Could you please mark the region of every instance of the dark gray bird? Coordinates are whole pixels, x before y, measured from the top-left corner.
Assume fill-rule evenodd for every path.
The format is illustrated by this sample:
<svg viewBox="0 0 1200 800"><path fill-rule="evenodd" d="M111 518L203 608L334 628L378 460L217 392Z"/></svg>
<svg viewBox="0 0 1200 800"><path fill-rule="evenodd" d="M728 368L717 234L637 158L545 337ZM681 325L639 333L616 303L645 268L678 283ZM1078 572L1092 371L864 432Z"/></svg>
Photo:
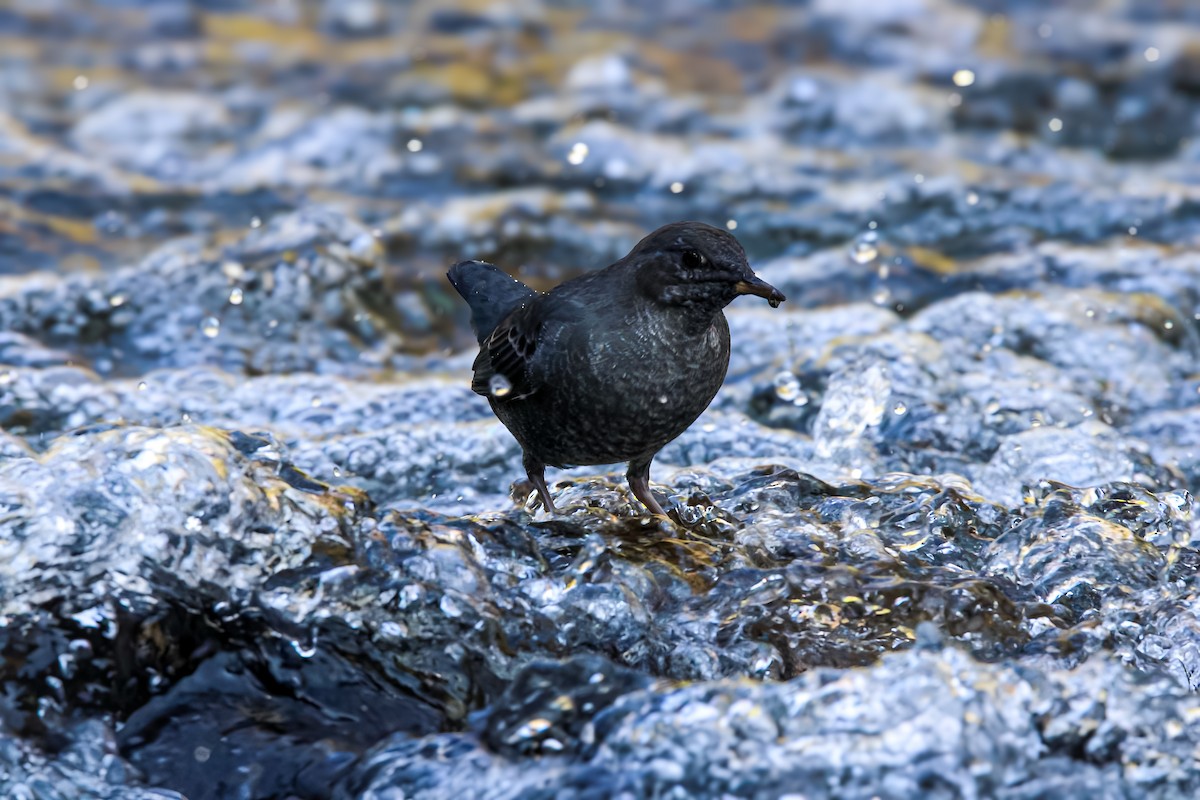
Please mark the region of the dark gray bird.
<svg viewBox="0 0 1200 800"><path fill-rule="evenodd" d="M482 347L474 363L473 391L487 397L492 409L522 446L525 470L548 511L556 511L544 478L545 465L560 467L628 462L627 480L633 493L653 514L665 514L649 488L649 465L659 450L689 427L708 406L725 379L730 354L729 331L722 309L738 295L755 294L777 308L785 296L752 273L740 243L728 232L696 221L666 225L642 239L627 256L608 267L566 282L543 295L483 261L463 261L450 268L448 279L472 309L471 325Z"/></svg>

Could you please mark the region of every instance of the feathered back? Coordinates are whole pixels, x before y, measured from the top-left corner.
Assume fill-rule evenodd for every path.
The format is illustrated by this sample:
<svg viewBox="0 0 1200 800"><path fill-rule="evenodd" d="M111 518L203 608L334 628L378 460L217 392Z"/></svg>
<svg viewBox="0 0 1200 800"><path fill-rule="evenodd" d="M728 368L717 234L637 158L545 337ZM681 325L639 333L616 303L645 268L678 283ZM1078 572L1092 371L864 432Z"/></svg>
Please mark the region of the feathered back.
<svg viewBox="0 0 1200 800"><path fill-rule="evenodd" d="M447 274L449 280L471 309L471 327L481 345L486 340L500 322L520 304L539 295L538 293L493 265L480 261L463 261L454 265Z"/></svg>

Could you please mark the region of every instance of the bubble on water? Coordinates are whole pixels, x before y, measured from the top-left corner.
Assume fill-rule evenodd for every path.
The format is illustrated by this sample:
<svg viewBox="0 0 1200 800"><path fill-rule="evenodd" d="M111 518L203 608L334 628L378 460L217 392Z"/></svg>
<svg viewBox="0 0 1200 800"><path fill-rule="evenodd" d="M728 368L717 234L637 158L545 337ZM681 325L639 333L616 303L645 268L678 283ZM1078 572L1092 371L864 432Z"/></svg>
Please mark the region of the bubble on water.
<svg viewBox="0 0 1200 800"><path fill-rule="evenodd" d="M211 756L211 751L209 748L202 746L196 746L193 752L193 756L196 761L200 763L207 762Z"/></svg>
<svg viewBox="0 0 1200 800"><path fill-rule="evenodd" d="M321 406L323 402L322 398L318 396L312 396L310 403L311 407L316 408Z"/></svg>
<svg viewBox="0 0 1200 800"><path fill-rule="evenodd" d="M908 409L905 403L901 402L897 402L893 408L893 413L896 415L902 415L906 413Z"/></svg>
<svg viewBox="0 0 1200 800"><path fill-rule="evenodd" d="M850 253L852 260L859 264L866 264L872 262L879 256L878 241L878 234L873 231L869 231L857 237L851 248Z"/></svg>
<svg viewBox="0 0 1200 800"><path fill-rule="evenodd" d="M338 478L342 476L342 471L340 467L334 465L332 472L333 477Z"/></svg>
<svg viewBox="0 0 1200 800"><path fill-rule="evenodd" d="M489 381L489 393L494 397L501 398L510 394L512 390L512 385L505 375L497 374L491 377Z"/></svg>
<svg viewBox="0 0 1200 800"><path fill-rule="evenodd" d="M230 291L229 300L230 305L241 305L244 298L244 294L242 288L235 287Z"/></svg>
<svg viewBox="0 0 1200 800"><path fill-rule="evenodd" d="M140 381L137 385L137 391L146 391L148 384L144 381Z"/></svg>
<svg viewBox="0 0 1200 800"><path fill-rule="evenodd" d="M201 332L208 338L215 338L220 333L220 321L215 317L210 316L203 319L201 323Z"/></svg>

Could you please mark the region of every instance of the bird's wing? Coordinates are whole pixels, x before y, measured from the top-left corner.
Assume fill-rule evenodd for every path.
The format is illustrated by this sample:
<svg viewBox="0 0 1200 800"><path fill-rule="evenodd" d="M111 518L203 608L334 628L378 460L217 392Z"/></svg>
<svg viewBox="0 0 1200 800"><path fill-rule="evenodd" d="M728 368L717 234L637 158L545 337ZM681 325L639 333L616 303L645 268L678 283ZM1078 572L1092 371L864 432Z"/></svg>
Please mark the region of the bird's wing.
<svg viewBox="0 0 1200 800"><path fill-rule="evenodd" d="M547 318L541 297L535 297L519 306L503 319L481 344L480 351L473 364L474 374L471 387L474 392L502 402L528 396L537 390L538 382L530 369Z"/></svg>

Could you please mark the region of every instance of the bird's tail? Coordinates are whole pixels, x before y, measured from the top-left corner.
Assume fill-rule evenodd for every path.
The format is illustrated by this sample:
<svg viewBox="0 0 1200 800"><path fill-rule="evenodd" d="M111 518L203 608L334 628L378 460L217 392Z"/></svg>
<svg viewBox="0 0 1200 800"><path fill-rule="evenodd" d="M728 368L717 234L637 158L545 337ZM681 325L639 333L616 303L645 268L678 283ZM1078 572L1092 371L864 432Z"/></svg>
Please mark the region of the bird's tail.
<svg viewBox="0 0 1200 800"><path fill-rule="evenodd" d="M488 263L480 261L463 261L454 265L447 274L449 281L471 308L471 326L479 342L483 342L492 332L502 319L523 302L536 296L537 292Z"/></svg>

